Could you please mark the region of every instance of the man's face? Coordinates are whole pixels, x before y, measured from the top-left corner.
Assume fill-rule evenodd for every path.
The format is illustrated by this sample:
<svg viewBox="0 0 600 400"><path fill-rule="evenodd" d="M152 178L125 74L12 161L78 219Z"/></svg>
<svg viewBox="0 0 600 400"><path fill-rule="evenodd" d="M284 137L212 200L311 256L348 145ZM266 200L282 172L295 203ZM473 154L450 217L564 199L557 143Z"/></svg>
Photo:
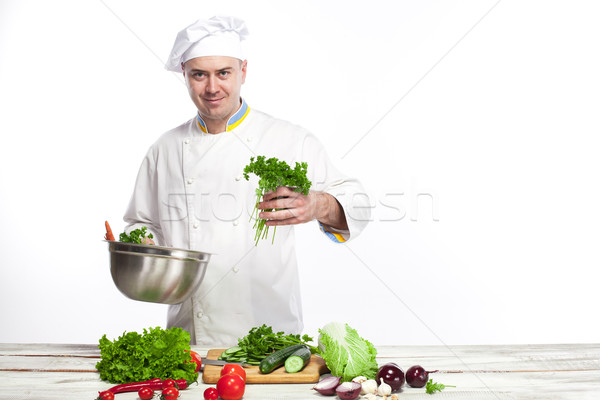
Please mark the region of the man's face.
<svg viewBox="0 0 600 400"><path fill-rule="evenodd" d="M238 109L240 105L240 91L246 75L246 62L235 58L222 56L208 56L191 59L184 63L183 70L185 80L191 98L198 110L200 115L208 125L217 126L224 128L227 121Z"/></svg>

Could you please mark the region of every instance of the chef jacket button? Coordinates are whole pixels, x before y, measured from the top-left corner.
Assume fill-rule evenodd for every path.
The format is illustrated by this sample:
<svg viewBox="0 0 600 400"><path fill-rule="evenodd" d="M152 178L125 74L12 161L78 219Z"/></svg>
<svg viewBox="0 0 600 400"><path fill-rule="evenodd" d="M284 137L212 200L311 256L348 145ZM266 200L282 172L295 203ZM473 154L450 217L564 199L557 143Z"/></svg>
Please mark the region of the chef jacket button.
<svg viewBox="0 0 600 400"><path fill-rule="evenodd" d="M237 176L235 179L236 181L240 181L242 178L242 176Z"/></svg>
<svg viewBox="0 0 600 400"><path fill-rule="evenodd" d="M251 136L247 138L248 143L249 142L253 141L253 137Z"/></svg>
<svg viewBox="0 0 600 400"><path fill-rule="evenodd" d="M234 273L235 273L239 272L239 268L236 266L237 267L233 267L233 269L232 269Z"/></svg>
<svg viewBox="0 0 600 400"><path fill-rule="evenodd" d="M190 139L188 138L186 138L184 142L185 144L189 144L190 143Z"/></svg>
<svg viewBox="0 0 600 400"><path fill-rule="evenodd" d="M198 312L197 315L198 318L201 318L205 315L201 312Z"/></svg>
<svg viewBox="0 0 600 400"><path fill-rule="evenodd" d="M234 220L233 223L234 226L238 226L239 224L239 220Z"/></svg>
<svg viewBox="0 0 600 400"><path fill-rule="evenodd" d="M187 180L187 184L192 184L194 182L193 178L188 178Z"/></svg>
<svg viewBox="0 0 600 400"><path fill-rule="evenodd" d="M196 221L193 225L193 228L196 229L199 227L199 223L197 222Z"/></svg>

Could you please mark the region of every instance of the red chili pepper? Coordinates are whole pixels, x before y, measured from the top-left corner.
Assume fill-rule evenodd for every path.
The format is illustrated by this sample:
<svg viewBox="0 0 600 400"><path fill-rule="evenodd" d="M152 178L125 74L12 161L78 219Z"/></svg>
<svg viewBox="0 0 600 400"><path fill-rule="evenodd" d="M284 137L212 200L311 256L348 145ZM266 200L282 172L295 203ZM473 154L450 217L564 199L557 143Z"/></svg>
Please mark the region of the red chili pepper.
<svg viewBox="0 0 600 400"><path fill-rule="evenodd" d="M113 387L103 392L99 392L99 397L101 400L103 393L110 392L116 394L126 392L132 392L137 391L144 387L148 387L156 391L163 389L163 382L159 377L154 379L141 382L137 382L121 384ZM179 379L174 381L178 388L181 390L187 389L188 385L187 380L183 379Z"/></svg>

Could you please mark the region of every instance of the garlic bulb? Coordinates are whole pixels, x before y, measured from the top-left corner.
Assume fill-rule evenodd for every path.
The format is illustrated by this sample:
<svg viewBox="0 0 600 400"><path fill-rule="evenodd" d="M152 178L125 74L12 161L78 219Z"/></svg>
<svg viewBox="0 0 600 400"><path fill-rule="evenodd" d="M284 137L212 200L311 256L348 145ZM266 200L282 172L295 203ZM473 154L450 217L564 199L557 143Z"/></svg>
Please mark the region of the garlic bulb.
<svg viewBox="0 0 600 400"><path fill-rule="evenodd" d="M353 382L361 383L361 384L367 380L367 378L363 376L358 376L352 379Z"/></svg>
<svg viewBox="0 0 600 400"><path fill-rule="evenodd" d="M363 382L362 383L361 393L362 395L369 394L375 394L377 391L377 383L374 379L370 379Z"/></svg>
<svg viewBox="0 0 600 400"><path fill-rule="evenodd" d="M391 395L392 390L390 385L382 381L377 390L377 391L380 396L387 396Z"/></svg>

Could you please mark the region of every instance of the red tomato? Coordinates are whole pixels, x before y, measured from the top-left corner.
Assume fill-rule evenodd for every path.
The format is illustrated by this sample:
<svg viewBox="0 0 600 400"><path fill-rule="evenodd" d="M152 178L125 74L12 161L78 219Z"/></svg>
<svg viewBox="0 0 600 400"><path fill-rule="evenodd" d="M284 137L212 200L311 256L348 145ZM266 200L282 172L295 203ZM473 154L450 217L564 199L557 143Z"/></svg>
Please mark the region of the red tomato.
<svg viewBox="0 0 600 400"><path fill-rule="evenodd" d="M177 389L177 385L175 381L175 380L169 378L162 381L162 388L163 390L169 387L176 387Z"/></svg>
<svg viewBox="0 0 600 400"><path fill-rule="evenodd" d="M224 400L239 400L243 397L245 390L245 383L241 376L232 373L221 376L217 383L217 391L219 396Z"/></svg>
<svg viewBox="0 0 600 400"><path fill-rule="evenodd" d="M174 400L178 398L179 396L179 391L177 388L173 387L168 387L164 389L163 388L161 399L166 400Z"/></svg>
<svg viewBox="0 0 600 400"><path fill-rule="evenodd" d="M138 392L138 395L141 400L148 400L152 399L154 395L154 391L149 387L143 387L145 388L141 388Z"/></svg>
<svg viewBox="0 0 600 400"><path fill-rule="evenodd" d="M190 354L192 357L193 362L197 365L196 366L195 372L199 372L201 368L202 364L201 358L199 354L194 351L190 350Z"/></svg>
<svg viewBox="0 0 600 400"><path fill-rule="evenodd" d="M112 392L108 391L103 391L105 392L99 392L98 400L114 400L114 395Z"/></svg>
<svg viewBox="0 0 600 400"><path fill-rule="evenodd" d="M207 400L218 400L218 393L216 388L210 387L211 388L207 388L204 392L204 399Z"/></svg>
<svg viewBox="0 0 600 400"><path fill-rule="evenodd" d="M233 373L237 374L241 377L242 377L245 383L246 379L246 372L244 368L241 365L237 364L225 364L221 370L220 377L229 373Z"/></svg>

